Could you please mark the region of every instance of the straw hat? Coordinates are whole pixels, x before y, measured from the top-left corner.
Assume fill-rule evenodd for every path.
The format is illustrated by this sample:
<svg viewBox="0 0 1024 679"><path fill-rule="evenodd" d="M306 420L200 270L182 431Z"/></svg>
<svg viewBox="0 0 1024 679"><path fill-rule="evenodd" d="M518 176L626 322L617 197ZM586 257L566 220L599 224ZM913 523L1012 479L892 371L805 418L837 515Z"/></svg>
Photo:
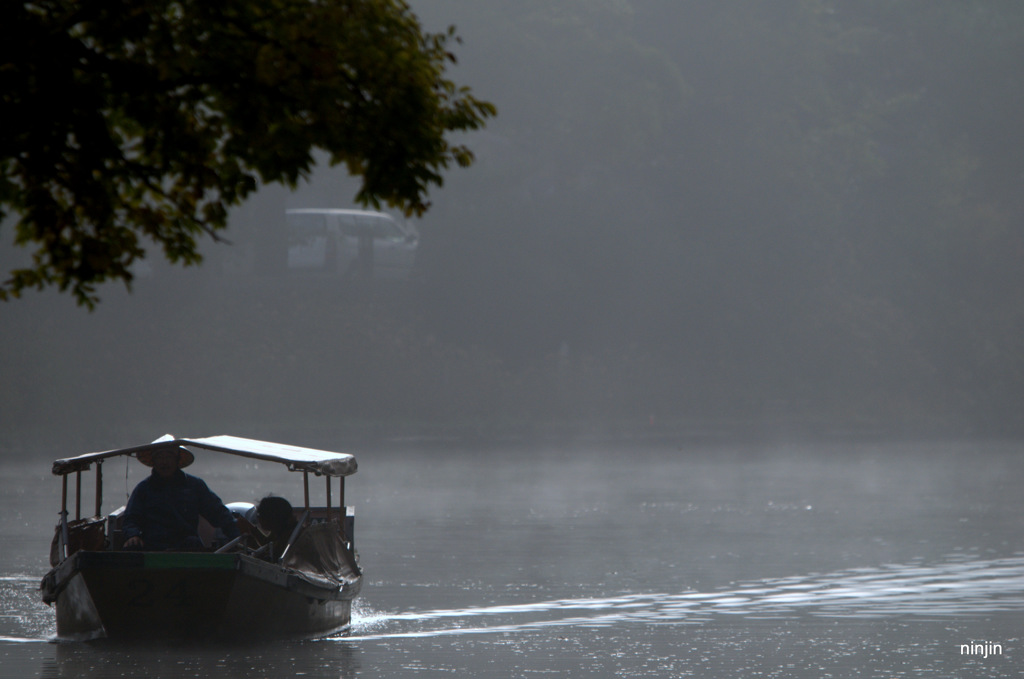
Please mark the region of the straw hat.
<svg viewBox="0 0 1024 679"><path fill-rule="evenodd" d="M167 450L174 450L171 448L159 448L155 450L147 450L139 451L136 455L137 459L143 464L152 468L153 464L152 456L155 452ZM179 468L183 468L188 466L194 462L194 456L190 451L183 447L179 446L177 450L179 454Z"/></svg>

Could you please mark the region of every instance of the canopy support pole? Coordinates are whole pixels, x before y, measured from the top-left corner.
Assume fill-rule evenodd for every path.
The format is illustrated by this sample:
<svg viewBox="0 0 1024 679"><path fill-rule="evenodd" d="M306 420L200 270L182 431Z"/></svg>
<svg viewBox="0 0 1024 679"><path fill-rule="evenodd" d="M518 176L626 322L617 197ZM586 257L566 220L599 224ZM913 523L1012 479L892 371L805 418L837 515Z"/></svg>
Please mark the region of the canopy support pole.
<svg viewBox="0 0 1024 679"><path fill-rule="evenodd" d="M96 466L95 493L95 517L101 517L102 499L102 461L97 461Z"/></svg>
<svg viewBox="0 0 1024 679"><path fill-rule="evenodd" d="M340 475L339 480L339 524L344 525L346 514L345 483L345 477Z"/></svg>
<svg viewBox="0 0 1024 679"><path fill-rule="evenodd" d="M62 561L68 557L68 551L69 533L67 521L67 506L68 484L67 474L62 474L62 497L60 517L60 534L61 538L59 548L60 557Z"/></svg>

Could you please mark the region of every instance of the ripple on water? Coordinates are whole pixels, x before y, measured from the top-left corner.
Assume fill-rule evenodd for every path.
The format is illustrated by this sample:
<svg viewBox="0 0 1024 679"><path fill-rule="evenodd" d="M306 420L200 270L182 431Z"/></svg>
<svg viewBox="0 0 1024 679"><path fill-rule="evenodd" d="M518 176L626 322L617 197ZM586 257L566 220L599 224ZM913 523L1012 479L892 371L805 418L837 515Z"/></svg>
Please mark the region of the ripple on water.
<svg viewBox="0 0 1024 679"><path fill-rule="evenodd" d="M493 633L571 626L602 627L626 623L673 624L698 624L723 615L760 619L804 615L866 619L899 616L949 617L1024 610L1024 556L1000 559L965 561L957 557L938 564L892 564L871 568L862 567L829 573L787 577L747 583L733 589L710 592L631 594L605 598L562 599L529 603L387 614L357 607L348 639L363 639Z"/></svg>

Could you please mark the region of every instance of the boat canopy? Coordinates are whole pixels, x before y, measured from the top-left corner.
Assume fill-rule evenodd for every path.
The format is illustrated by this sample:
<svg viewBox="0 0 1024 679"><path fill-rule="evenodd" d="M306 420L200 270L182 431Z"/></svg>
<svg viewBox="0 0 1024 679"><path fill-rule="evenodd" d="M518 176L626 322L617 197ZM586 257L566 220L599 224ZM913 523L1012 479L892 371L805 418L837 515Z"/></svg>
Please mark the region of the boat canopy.
<svg viewBox="0 0 1024 679"><path fill-rule="evenodd" d="M312 472L317 475L340 477L354 474L358 468L354 455L225 435L190 439L165 435L152 443L121 449L90 453L70 458L54 460L52 471L57 476L87 469L94 463L110 457L123 456L137 456L140 452L182 447L196 448L285 464L292 471Z"/></svg>

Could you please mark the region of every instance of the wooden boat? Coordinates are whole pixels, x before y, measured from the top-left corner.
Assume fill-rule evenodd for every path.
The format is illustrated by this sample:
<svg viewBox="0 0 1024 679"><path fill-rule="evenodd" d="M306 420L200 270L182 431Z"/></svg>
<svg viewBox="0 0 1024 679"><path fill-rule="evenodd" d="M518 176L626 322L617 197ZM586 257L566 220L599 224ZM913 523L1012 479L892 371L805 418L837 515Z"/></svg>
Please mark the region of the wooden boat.
<svg viewBox="0 0 1024 679"><path fill-rule="evenodd" d="M51 566L41 585L43 601L56 607L57 638L64 640L117 639L217 639L238 640L326 636L341 631L350 623L351 603L361 587L361 573L353 541L354 514L344 503L344 478L356 472L356 459L351 455L228 436L188 439L165 436L149 444L55 460L51 471L62 478L61 512L51 549ZM305 507L295 507L298 524L283 550L255 548L254 506L248 503L230 503L242 536L219 545L209 524L199 526L210 551L179 552L121 551L121 520L124 508L102 515L102 463L112 457L132 456L178 446L277 463L303 475ZM95 514L82 517L82 475L95 466ZM326 477L326 505L310 507L309 474ZM75 497L74 518L69 515L69 476L74 478ZM332 507L331 494L333 479L337 479L339 498Z"/></svg>

